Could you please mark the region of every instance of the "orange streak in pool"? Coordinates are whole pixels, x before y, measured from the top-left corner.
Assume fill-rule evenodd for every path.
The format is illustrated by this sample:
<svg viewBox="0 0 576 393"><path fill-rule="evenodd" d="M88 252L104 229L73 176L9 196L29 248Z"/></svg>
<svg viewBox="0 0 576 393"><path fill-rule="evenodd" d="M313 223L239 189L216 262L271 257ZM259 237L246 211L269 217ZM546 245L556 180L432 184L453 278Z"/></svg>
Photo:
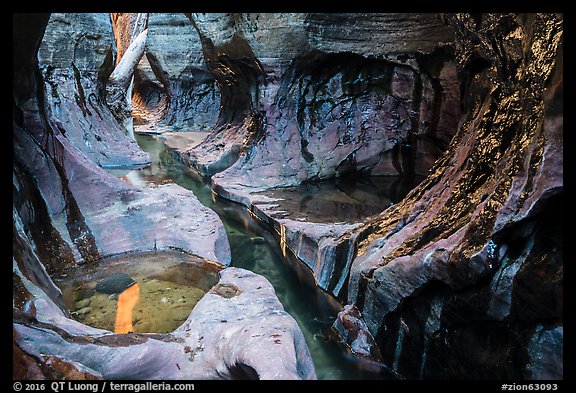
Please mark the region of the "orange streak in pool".
<svg viewBox="0 0 576 393"><path fill-rule="evenodd" d="M114 333L124 333L133 332L132 319L132 314L134 306L139 302L139 284L137 283L122 292L118 298L117 311Z"/></svg>

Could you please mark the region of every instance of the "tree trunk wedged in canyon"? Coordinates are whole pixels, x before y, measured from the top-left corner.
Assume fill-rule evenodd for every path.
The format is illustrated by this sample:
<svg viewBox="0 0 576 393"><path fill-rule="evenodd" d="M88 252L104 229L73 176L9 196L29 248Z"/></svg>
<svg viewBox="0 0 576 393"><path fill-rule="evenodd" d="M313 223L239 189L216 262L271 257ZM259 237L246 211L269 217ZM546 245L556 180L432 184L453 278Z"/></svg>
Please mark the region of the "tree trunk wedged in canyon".
<svg viewBox="0 0 576 393"><path fill-rule="evenodd" d="M86 121L87 129L71 121L59 122L59 108L70 119L91 116L97 111L96 98L81 96L90 81L106 81L111 68L96 78L89 67L100 60L101 48L78 45L71 50L65 45L52 49L42 41L46 30L51 32L45 38L57 38L53 23L62 24L65 44L69 40L68 28L74 24L68 16L44 14L13 14L14 72L13 81L13 378L82 379L246 379L315 379L315 372L305 340L295 320L285 312L269 282L262 277L241 269L224 269L231 261L229 244L223 224L215 212L202 205L192 192L174 184L143 188L131 185L104 171L87 143L85 148L76 145L71 135L82 132L89 137L98 135L95 123ZM72 319L62 300L62 294L52 278L84 263L96 263L99 258L131 252L176 249L217 263L221 270L219 285L238 288L234 301L220 294L217 287L205 299L206 307L198 306L185 327L168 334L117 334L87 326ZM38 59L69 66L66 59L74 59L73 70L77 90L56 92L60 87L46 72L53 72L58 67L39 67ZM103 19L95 15L74 15L73 19L87 22L85 27L97 29ZM64 69L57 80L65 80L68 75ZM38 56L41 43L49 47ZM110 115L116 126L110 129L122 132L114 118ZM74 96L76 104L62 102ZM93 41L102 38L96 35L87 38ZM128 157L130 152L117 148ZM102 82L98 91L106 88Z"/></svg>
<svg viewBox="0 0 576 393"><path fill-rule="evenodd" d="M52 14L49 21L38 52L38 59L43 80L47 119L50 125L92 161L103 167L141 166L150 163L150 157L138 147L136 142L127 136L125 131L107 105L105 92L108 79L114 68L114 43L109 14Z"/></svg>
<svg viewBox="0 0 576 393"><path fill-rule="evenodd" d="M116 118L122 124L130 138L134 140L133 127L132 104L132 95L134 80L134 73L144 54L148 31L147 27L148 21L148 13L112 13L111 17L114 29L114 36L117 48L116 57L116 64L106 84L106 100L108 105Z"/></svg>
<svg viewBox="0 0 576 393"><path fill-rule="evenodd" d="M341 237L338 242L353 247L347 298L362 315L388 366L404 377L562 379L562 210L563 193L562 51L562 17L554 14L500 15L448 14L445 18L456 34L456 55L464 82L463 103L465 116L449 147L431 170L431 174L401 202Z"/></svg>
<svg viewBox="0 0 576 393"><path fill-rule="evenodd" d="M312 270L317 285L347 303L333 326L353 353L381 364L402 378L481 379L563 379L563 82L562 15L547 14L228 14L150 15L147 38L134 41L134 31L146 28L144 14L114 14L119 25L137 28L114 29L119 55L137 49L121 76L125 104L133 81L135 108L150 125L176 129L212 127L206 140L182 153L185 160L212 178L214 192L243 204L278 231L282 253L289 249ZM315 378L310 356L297 324L284 312L267 280L241 269L223 269L221 279L193 317L203 327L185 326L174 335L116 337L70 320L51 275L114 253L175 247L229 265L230 252L224 228L215 213L203 207L192 193L172 184L144 190L109 175L100 167L137 165L150 161L119 125L128 113L114 115L106 104L106 87L114 68L114 45L109 17L95 14L14 15L13 128L13 230L14 364L14 375L77 378L123 377L150 378ZM285 219L269 189L349 176L422 174L429 176L400 202L361 222L331 223ZM287 367L281 368L269 355L281 345ZM252 332L278 338L252 343ZM142 356L133 374L125 368L135 356ZM260 326L262 312L277 319ZM161 49L176 36L181 35L170 50ZM231 319L215 318L214 309ZM215 333L204 342L201 332ZM240 312L247 318L232 321ZM239 334L228 336L227 327ZM221 288L235 288L232 295Z"/></svg>

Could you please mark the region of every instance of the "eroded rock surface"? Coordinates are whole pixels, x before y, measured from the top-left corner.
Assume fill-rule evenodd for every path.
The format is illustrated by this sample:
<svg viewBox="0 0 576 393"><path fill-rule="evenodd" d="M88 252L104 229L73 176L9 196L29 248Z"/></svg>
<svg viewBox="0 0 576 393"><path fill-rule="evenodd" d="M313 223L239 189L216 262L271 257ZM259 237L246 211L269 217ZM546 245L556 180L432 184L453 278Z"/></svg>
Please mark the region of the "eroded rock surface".
<svg viewBox="0 0 576 393"><path fill-rule="evenodd" d="M215 125L220 107L220 94L213 77L208 71L198 34L188 18L183 14L171 14L151 13L149 17L145 57L141 61L135 74L135 85L133 97L137 127L138 131L144 132L187 131L208 131Z"/></svg>
<svg viewBox="0 0 576 393"><path fill-rule="evenodd" d="M192 127L214 125L201 144L181 146L184 159L204 174L211 175L216 193L243 204L278 231L283 252L289 249L312 269L318 285L349 303L334 326L354 352L380 362L403 378L562 379L563 333L563 167L563 81L562 16L553 14L394 14L187 14L199 41L187 40L192 30L182 17L157 17L157 44L177 31L186 31L177 47L190 44L190 63L162 55L152 40L138 72L136 101L159 115L143 119L152 123L188 124L177 115L185 107ZM209 309L194 317L204 326L226 342L226 352L215 346L212 358L191 324L170 335L108 335L67 319L50 273L104 255L131 250L176 247L225 263L230 261L223 226L211 212L202 210L194 195L175 185L142 190L106 175L98 166L126 165L139 161L124 151L115 158L105 150L114 143L97 128L87 132L85 119L96 114L107 123L105 111L99 114L102 75L111 72L105 36L80 36L78 50L58 57L45 50L40 57L56 64L37 69L36 55L48 16L15 17L13 216L15 345L27 354L17 360L30 365L29 375L44 373L39 352L60 350L77 356L69 370L91 376L117 376L129 355L138 358L136 378L153 378L160 364L172 365L161 378L197 375L180 363L203 359L205 378L314 378L298 331L268 293L263 305L250 296L267 287L247 273L232 268L204 301L225 315L244 310L251 324L225 317L217 322ZM283 217L271 190L345 175L425 174L429 176L403 200L363 222L336 224L307 222ZM281 367L260 350L259 345L290 360ZM261 320L271 314L286 331L275 331ZM97 360L112 354L116 361L101 367ZM93 352L76 351L77 345L90 346ZM95 23L108 28L102 18L92 15ZM61 16L49 22L68 25ZM182 334L187 345L171 339Z"/></svg>
<svg viewBox="0 0 576 393"><path fill-rule="evenodd" d="M40 291L31 305L35 311L32 315L19 311L14 318L15 340L24 356L38 358L45 354L49 354L56 359L62 358L87 374L110 379L316 379L314 367L303 335L294 319L285 312L269 282L264 278L246 270L235 268L221 270L219 283L200 300L185 323L172 333L160 334L116 334L103 330L92 328L69 319ZM27 290L35 292L40 290L24 277L15 264L15 274L19 276Z"/></svg>
<svg viewBox="0 0 576 393"><path fill-rule="evenodd" d="M203 306L199 305L182 328L171 334L116 334L87 326L69 318L59 290L51 279L52 274L111 255L128 252L176 248L225 265L230 264L230 249L224 228L217 214L202 205L192 192L174 184L143 188L128 184L105 172L91 156L66 137L67 127L60 127L45 108L54 103L55 95L45 96L36 56L45 30L54 19L69 26L68 20L41 14L14 14L14 54L13 147L13 276L14 376L23 378L208 379L315 379L315 371L303 336L296 322L286 313L276 297L272 286L262 277L240 269L223 270L218 288L207 295ZM70 107L70 112L85 110L78 95L77 107Z"/></svg>
<svg viewBox="0 0 576 393"><path fill-rule="evenodd" d="M53 129L89 159L102 167L118 167L141 166L151 163L149 157L128 134L126 129L113 115L106 103L105 90L108 79L114 68L115 45L113 32L109 14L56 13L51 15L38 52L38 60L44 83L42 109L45 113L47 126ZM41 135L35 135L39 140Z"/></svg>
<svg viewBox="0 0 576 393"><path fill-rule="evenodd" d="M562 17L551 14L458 16L447 15L448 22L457 33L457 56L462 70L469 80L465 96L466 117L448 149L432 170L432 174L401 202L342 237L339 242L344 245L356 236L348 287L348 301L360 310L384 357L384 362L406 378L482 378L562 378L562 367L548 373L563 354L556 349L562 338L562 203L563 199L562 168ZM536 344L533 333L545 319L547 323L546 334ZM533 355L536 347L541 355Z"/></svg>
<svg viewBox="0 0 576 393"><path fill-rule="evenodd" d="M350 173L380 174L425 173L453 135L459 118L459 89L455 66L445 45L453 40L451 32L436 15L350 14L339 16L328 14L192 14L190 18L200 37L206 63L221 92L221 106L218 122L204 142L183 156L204 174L213 175L218 185L230 189L237 185L260 187L296 185L306 180L326 179ZM396 44L397 31L407 31L402 45ZM384 26L375 37L372 31L375 25Z"/></svg>

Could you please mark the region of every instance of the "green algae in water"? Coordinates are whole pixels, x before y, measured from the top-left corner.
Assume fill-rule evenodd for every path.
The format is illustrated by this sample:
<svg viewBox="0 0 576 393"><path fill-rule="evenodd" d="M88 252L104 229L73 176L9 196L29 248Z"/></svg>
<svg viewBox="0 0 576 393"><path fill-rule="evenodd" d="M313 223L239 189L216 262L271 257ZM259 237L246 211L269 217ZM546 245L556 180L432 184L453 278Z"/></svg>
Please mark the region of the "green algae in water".
<svg viewBox="0 0 576 393"><path fill-rule="evenodd" d="M175 251L163 251L129 254L103 259L75 269L63 275L56 282L62 292L64 301L73 319L90 326L120 333L131 331L138 333L166 333L175 330L187 319L195 305L211 287L217 283L220 267L201 258ZM118 326L119 313L126 313L126 302L130 303L128 314L129 327L124 326L124 331Z"/></svg>
<svg viewBox="0 0 576 393"><path fill-rule="evenodd" d="M231 247L232 266L248 269L267 278L273 286L280 301L286 310L296 320L304 335L313 359L318 379L329 380L391 379L395 377L373 362L367 362L346 352L342 345L330 338L330 328L342 306L310 281L310 274L303 268L293 269L299 264L289 256L281 254L279 242L263 223L252 219L246 208L214 196L209 186L198 174L186 167L162 142L151 136L137 134L136 139L141 148L150 154L152 162L150 166L137 170L107 170L111 173L133 184L153 188L166 183L175 183L187 189L192 190L201 203L215 211L223 221ZM376 193L375 198L396 202L404 197L413 182L420 179L403 179L399 177L387 177L355 182L339 181L336 194L346 193L354 199L362 198L358 191ZM314 201L298 205L298 210L292 212L294 218L304 215L310 220L316 220L330 214L314 214L317 207L327 213L325 206L318 206L334 191L329 187L311 185L304 195L313 194ZM353 221L375 212L362 210L358 215L344 218ZM288 194L281 195L290 203L290 199L299 203L298 196L294 197ZM355 204L362 204L369 201L365 198ZM345 221L343 217L333 216L337 220ZM369 181L368 187L361 185ZM354 202L347 198L346 203ZM382 205L380 211L388 206Z"/></svg>

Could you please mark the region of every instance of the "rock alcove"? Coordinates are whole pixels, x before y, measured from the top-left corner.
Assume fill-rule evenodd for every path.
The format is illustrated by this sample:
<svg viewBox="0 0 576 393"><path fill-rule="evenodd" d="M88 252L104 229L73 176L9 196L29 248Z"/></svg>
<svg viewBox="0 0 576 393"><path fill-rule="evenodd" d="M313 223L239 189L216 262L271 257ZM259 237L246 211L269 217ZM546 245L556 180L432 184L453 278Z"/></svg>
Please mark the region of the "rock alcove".
<svg viewBox="0 0 576 393"><path fill-rule="evenodd" d="M376 367L381 378L430 379L561 379L563 375L562 225L563 177L563 76L562 15L552 14L311 14L301 13L167 14L50 14L13 15L13 378L204 379L314 379L320 375L301 327L282 305L269 279L236 265L229 225L192 191L173 182L158 181L158 172L143 180L134 174L157 170L159 160L137 143L146 133L165 143L183 166L201 176L213 194L243 206L254 220L263 221L278 241L278 248L307 273L310 283L340 305L327 336L337 337L343 350ZM120 256L177 251L217 267L218 276L182 323L158 333L116 333L73 320L55 277ZM397 195L384 197L373 191L385 184ZM256 236L245 247L257 249L266 236ZM331 211L327 206L341 207L346 213Z"/></svg>

